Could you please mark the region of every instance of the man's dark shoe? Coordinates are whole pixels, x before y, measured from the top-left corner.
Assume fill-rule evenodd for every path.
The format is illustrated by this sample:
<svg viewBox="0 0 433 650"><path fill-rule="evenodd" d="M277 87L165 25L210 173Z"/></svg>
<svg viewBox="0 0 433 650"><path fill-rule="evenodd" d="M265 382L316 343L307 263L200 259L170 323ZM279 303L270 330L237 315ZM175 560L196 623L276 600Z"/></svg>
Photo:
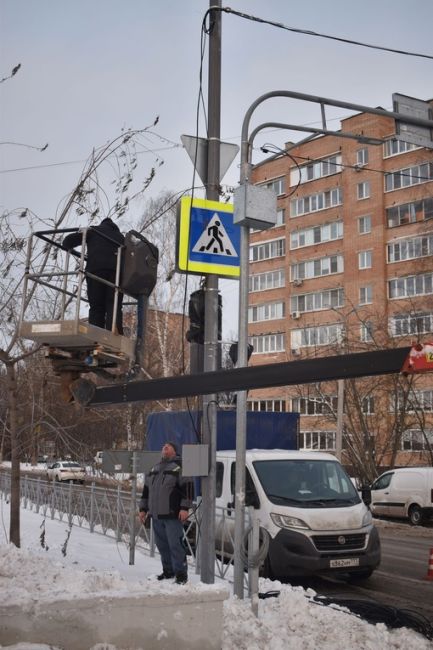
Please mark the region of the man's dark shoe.
<svg viewBox="0 0 433 650"><path fill-rule="evenodd" d="M161 581L166 579L170 579L174 577L174 573L163 571L162 573L157 576L158 581Z"/></svg>
<svg viewBox="0 0 433 650"><path fill-rule="evenodd" d="M187 573L185 572L177 572L175 578L175 583L181 585L186 583L188 579Z"/></svg>

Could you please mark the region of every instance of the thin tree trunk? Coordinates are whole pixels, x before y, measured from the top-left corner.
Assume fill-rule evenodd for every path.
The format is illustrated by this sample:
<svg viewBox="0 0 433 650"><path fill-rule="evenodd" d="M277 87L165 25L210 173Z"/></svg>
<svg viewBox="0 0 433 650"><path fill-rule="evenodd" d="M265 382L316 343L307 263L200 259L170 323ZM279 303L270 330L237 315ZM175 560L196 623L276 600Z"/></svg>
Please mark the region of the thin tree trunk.
<svg viewBox="0 0 433 650"><path fill-rule="evenodd" d="M10 542L20 548L20 470L19 445L17 427L17 393L16 370L15 363L7 363L7 384L9 411L9 422L11 441L11 492L10 515Z"/></svg>

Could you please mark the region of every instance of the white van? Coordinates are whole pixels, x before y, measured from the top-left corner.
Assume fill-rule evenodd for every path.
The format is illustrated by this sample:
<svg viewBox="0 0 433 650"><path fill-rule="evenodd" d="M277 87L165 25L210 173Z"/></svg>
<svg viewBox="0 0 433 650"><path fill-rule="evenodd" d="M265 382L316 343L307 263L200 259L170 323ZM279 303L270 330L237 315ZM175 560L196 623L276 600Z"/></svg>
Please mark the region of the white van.
<svg viewBox="0 0 433 650"><path fill-rule="evenodd" d="M393 469L383 474L371 485L372 502L371 506L373 514L380 516L401 517L408 517L413 525L417 525L429 517L433 516L433 467L409 467Z"/></svg>
<svg viewBox="0 0 433 650"><path fill-rule="evenodd" d="M333 455L325 453L278 450L254 450L246 451L246 479L245 502L255 508L262 527L269 533L269 551L264 565L263 576L279 579L320 574L343 574L348 579L367 579L380 563L380 542L369 508L361 499L352 482L339 462ZM228 528L234 529L235 451L219 451L217 455L217 506L227 508ZM227 533L222 532L222 521L217 514L216 536L217 550L228 549ZM368 504L368 492L364 498Z"/></svg>

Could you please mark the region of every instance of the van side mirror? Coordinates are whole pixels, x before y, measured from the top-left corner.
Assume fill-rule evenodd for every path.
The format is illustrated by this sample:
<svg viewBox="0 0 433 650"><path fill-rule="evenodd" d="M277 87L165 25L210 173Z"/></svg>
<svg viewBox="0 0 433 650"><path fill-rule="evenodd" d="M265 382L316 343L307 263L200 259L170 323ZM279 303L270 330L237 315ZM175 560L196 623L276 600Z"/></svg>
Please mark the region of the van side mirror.
<svg viewBox="0 0 433 650"><path fill-rule="evenodd" d="M361 494L362 500L367 507L370 506L372 500L371 493L371 487L367 485L363 485L361 489Z"/></svg>

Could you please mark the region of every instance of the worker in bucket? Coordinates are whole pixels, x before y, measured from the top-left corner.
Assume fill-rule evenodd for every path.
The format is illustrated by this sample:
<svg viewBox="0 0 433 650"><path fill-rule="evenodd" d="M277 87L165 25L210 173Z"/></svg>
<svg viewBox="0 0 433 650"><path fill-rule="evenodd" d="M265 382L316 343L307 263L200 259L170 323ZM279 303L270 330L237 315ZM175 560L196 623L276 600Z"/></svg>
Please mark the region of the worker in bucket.
<svg viewBox="0 0 433 650"><path fill-rule="evenodd" d="M86 243L87 255L86 272L98 277L96 278L86 275L87 293L89 304L89 323L99 327L111 330L112 326L114 302L114 288L96 279L100 278L115 285L118 250L124 243L124 237L117 225L109 218L104 218L99 225L89 228L86 234ZM73 232L64 238L62 244L68 250L82 244L83 236L81 232ZM118 296L115 330L117 334L123 334L122 319L122 302L123 294L119 291Z"/></svg>

